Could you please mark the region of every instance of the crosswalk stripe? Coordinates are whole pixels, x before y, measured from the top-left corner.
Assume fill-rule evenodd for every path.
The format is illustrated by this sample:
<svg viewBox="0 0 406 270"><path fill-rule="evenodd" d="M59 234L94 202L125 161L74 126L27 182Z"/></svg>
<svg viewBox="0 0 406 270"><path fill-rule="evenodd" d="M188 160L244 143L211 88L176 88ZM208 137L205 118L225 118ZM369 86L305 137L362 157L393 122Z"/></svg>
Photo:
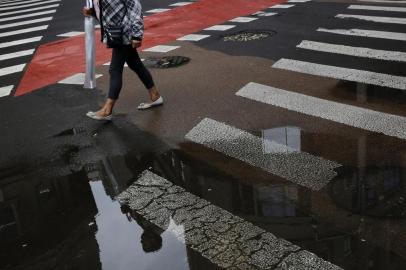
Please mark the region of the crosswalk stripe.
<svg viewBox="0 0 406 270"><path fill-rule="evenodd" d="M0 87L0 97L2 97L10 95L11 92L14 86L12 85L8 85L10 86Z"/></svg>
<svg viewBox="0 0 406 270"><path fill-rule="evenodd" d="M48 25L45 25L41 26L29 28L26 28L24 29L7 32L0 33L0 37L3 37L17 35L25 33L29 33L37 31L46 30L48 27Z"/></svg>
<svg viewBox="0 0 406 270"><path fill-rule="evenodd" d="M212 119L207 118L203 120L188 133L185 138L193 142L200 144L229 156L235 158L292 182L305 187L315 190L319 190L325 186L331 180L337 175L334 169L342 166L335 162L314 156L308 153L299 151L273 141L264 140L247 132L216 121ZM271 149L269 153L263 153L263 146L265 143L268 150Z"/></svg>
<svg viewBox="0 0 406 270"><path fill-rule="evenodd" d="M25 5L23 5L12 7L0 7L0 11L12 10L25 8L28 7L37 6L52 3L59 2L62 0L48 0L43 2L37 3L33 3Z"/></svg>
<svg viewBox="0 0 406 270"><path fill-rule="evenodd" d="M372 10L381 11L400 12L406 12L406 8L402 7L395 7L381 6L377 6L359 5L351 5L347 8L349 9L356 10Z"/></svg>
<svg viewBox="0 0 406 270"><path fill-rule="evenodd" d="M406 90L406 77L404 77L374 72L361 70L347 68L332 66L301 61L283 58L277 62L271 67L275 68L297 72L311 75L327 77L342 80L351 81L368 84L398 89L402 90Z"/></svg>
<svg viewBox="0 0 406 270"><path fill-rule="evenodd" d="M31 50L26 50L13 53L6 54L0 55L0 61L5 60L12 59L25 56L31 55L33 54L35 50L33 49L29 49Z"/></svg>
<svg viewBox="0 0 406 270"><path fill-rule="evenodd" d="M183 188L172 183L166 179L146 170L140 176L128 189L118 195L117 199L121 205L126 205L138 214L164 231L170 231L182 242L209 261L223 269L289 269L320 269L337 270L341 268L326 261L312 253L302 249L286 240L278 237L267 231L187 191Z"/></svg>
<svg viewBox="0 0 406 270"><path fill-rule="evenodd" d="M318 42L304 40L297 46L298 48L317 51L340 54L353 56L392 61L406 62L406 52L393 51L379 50L361 47L357 47L340 45Z"/></svg>
<svg viewBox="0 0 406 270"><path fill-rule="evenodd" d="M39 36L35 37L25 39L17 40L16 40L8 42L0 43L0 48L3 48L15 46L29 43L36 42L40 41L42 38L42 36Z"/></svg>
<svg viewBox="0 0 406 270"><path fill-rule="evenodd" d="M46 0L27 0L23 2L19 2L5 3L0 3L0 7L17 6L27 4L34 3L43 2Z"/></svg>
<svg viewBox="0 0 406 270"><path fill-rule="evenodd" d="M406 1L398 0L393 1L387 0L357 0L360 2L372 2L379 3L394 4L406 4Z"/></svg>
<svg viewBox="0 0 406 270"><path fill-rule="evenodd" d="M400 24L406 24L406 18L391 17L371 16L358 15L346 14L339 14L335 16L336 18L347 19L355 19L369 21L380 23Z"/></svg>
<svg viewBox="0 0 406 270"><path fill-rule="evenodd" d="M4 68L0 68L0 76L3 76L19 72L23 71L24 68L26 64L21 64L17 65L11 66Z"/></svg>
<svg viewBox="0 0 406 270"><path fill-rule="evenodd" d="M24 21L13 23L8 24L0 25L0 29L2 29L14 27L19 26L32 24L41 22L50 21L51 21L53 17L45 17L43 18L37 19L26 21Z"/></svg>
<svg viewBox="0 0 406 270"><path fill-rule="evenodd" d="M361 29L332 29L318 28L317 31L322 32L332 33L336 34L354 36L364 37L375 38L388 39L393 40L406 41L406 33L380 31Z"/></svg>
<svg viewBox="0 0 406 270"><path fill-rule="evenodd" d="M389 136L402 139L406 139L406 117L394 115L354 106L326 100L297 93L255 83L249 83L235 94L236 95L267 104L275 106L292 111L328 120L369 131L373 132L382 133Z"/></svg>
<svg viewBox="0 0 406 270"><path fill-rule="evenodd" d="M41 7L25 9L26 10L20 10L8 12L4 12L0 14L0 17L2 17L4 16L18 14L31 12L45 9L54 8L58 7L60 5L58 4L52 4L54 5L50 5Z"/></svg>
<svg viewBox="0 0 406 270"><path fill-rule="evenodd" d="M51 14L56 12L55 8L54 10L50 10L41 12L33 13L22 15L10 17L2 18L0 18L0 22L9 21L18 19L22 19L30 17L34 17L43 15L47 14Z"/></svg>

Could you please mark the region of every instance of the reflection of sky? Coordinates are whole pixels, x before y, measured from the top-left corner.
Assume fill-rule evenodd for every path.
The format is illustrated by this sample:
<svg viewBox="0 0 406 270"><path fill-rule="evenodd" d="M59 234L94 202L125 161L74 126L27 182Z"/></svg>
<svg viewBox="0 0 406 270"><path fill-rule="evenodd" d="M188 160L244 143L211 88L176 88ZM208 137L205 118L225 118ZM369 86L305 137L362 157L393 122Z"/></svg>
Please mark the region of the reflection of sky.
<svg viewBox="0 0 406 270"><path fill-rule="evenodd" d="M262 131L263 145L263 149L264 153L274 153L279 151L275 151L275 145L272 144L272 142L285 146L287 146L280 151L282 152L286 152L301 151L301 133L299 128L295 127L278 127L280 128L275 128L264 130Z"/></svg>
<svg viewBox="0 0 406 270"><path fill-rule="evenodd" d="M96 203L98 210L98 214L96 220L98 230L96 234L96 239L98 243L100 252L100 258L103 270L127 270L131 269L144 270L169 269L184 270L189 269L185 245L180 242L173 233L168 230L162 234L163 242L162 248L158 251L153 253L145 253L142 248L141 241L142 228L134 221L129 221L121 212L119 203L110 199L106 194L101 181L96 182L90 182L91 187Z"/></svg>

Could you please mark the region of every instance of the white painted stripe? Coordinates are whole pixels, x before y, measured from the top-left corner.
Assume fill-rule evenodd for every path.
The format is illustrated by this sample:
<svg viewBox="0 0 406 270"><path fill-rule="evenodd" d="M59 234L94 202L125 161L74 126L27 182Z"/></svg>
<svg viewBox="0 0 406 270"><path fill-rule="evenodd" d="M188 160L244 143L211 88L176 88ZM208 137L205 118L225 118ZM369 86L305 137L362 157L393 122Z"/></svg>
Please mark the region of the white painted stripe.
<svg viewBox="0 0 406 270"><path fill-rule="evenodd" d="M177 2L179 3L175 3L168 6L172 6L177 7L184 6L194 3L192 2Z"/></svg>
<svg viewBox="0 0 406 270"><path fill-rule="evenodd" d="M0 11L12 10L24 8L28 7L37 6L45 4L53 3L62 1L60 0L47 0L49 1L45 1L40 3L35 3L24 5L13 7L0 7Z"/></svg>
<svg viewBox="0 0 406 270"><path fill-rule="evenodd" d="M7 32L0 33L0 37L3 37L17 35L25 33L31 33L37 31L46 30L48 27L48 25L43 25L43 26L28 28Z"/></svg>
<svg viewBox="0 0 406 270"><path fill-rule="evenodd" d="M280 9L285 9L290 8L296 5L290 5L278 4L280 5L275 5L268 8L275 9L273 8Z"/></svg>
<svg viewBox="0 0 406 270"><path fill-rule="evenodd" d="M317 51L340 54L375 59L391 61L406 62L406 52L393 51L379 50L361 47L357 47L340 45L318 42L304 40L297 46L298 48Z"/></svg>
<svg viewBox="0 0 406 270"><path fill-rule="evenodd" d="M342 80L352 81L356 82L381 86L393 88L402 90L406 90L406 77L404 77L386 74L367 71L333 66L319 64L282 58L273 65L273 68L283 69L286 70L303 73L311 75L322 76Z"/></svg>
<svg viewBox="0 0 406 270"><path fill-rule="evenodd" d="M83 73L77 73L58 82L60 84L68 84L79 85L83 85L85 81L85 74ZM101 74L96 74L96 79L101 77L103 75Z"/></svg>
<svg viewBox="0 0 406 270"><path fill-rule="evenodd" d="M24 39L12 41L8 42L0 43L0 48L3 48L15 46L29 43L36 42L40 41L42 38L42 36L39 36L35 37Z"/></svg>
<svg viewBox="0 0 406 270"><path fill-rule="evenodd" d="M44 7L31 8L23 10L14 11L10 12L6 12L0 13L0 17L11 15L25 13L41 10L45 9L54 8L58 7L60 5L58 4L52 4L54 5L42 6Z"/></svg>
<svg viewBox="0 0 406 270"><path fill-rule="evenodd" d="M252 14L252 15L261 17L265 17L277 15L279 13L273 12L267 12L259 11L257 12Z"/></svg>
<svg viewBox="0 0 406 270"><path fill-rule="evenodd" d="M32 24L41 22L50 21L51 21L53 17L46 17L44 18L36 19L27 21L23 21L9 24L0 25L0 29L2 29L14 27L19 26Z"/></svg>
<svg viewBox="0 0 406 270"><path fill-rule="evenodd" d="M29 49L31 50L26 50L13 53L6 54L0 55L0 61L5 60L12 59L25 56L31 55L33 54L35 50L33 49Z"/></svg>
<svg viewBox="0 0 406 270"><path fill-rule="evenodd" d="M235 27L235 25L216 25L209 27L204 29L204 30L211 31L225 31Z"/></svg>
<svg viewBox="0 0 406 270"><path fill-rule="evenodd" d="M106 62L108 63L103 64L103 66L110 66L111 62ZM128 64L126 63L125 62L124 67L128 67ZM144 59L141 59L141 61L144 61Z"/></svg>
<svg viewBox="0 0 406 270"><path fill-rule="evenodd" d="M44 2L44 0L26 0L23 2L16 2L4 3L0 3L0 7L12 6L16 6L21 5L33 3Z"/></svg>
<svg viewBox="0 0 406 270"><path fill-rule="evenodd" d="M382 133L389 136L402 139L406 139L406 117L399 116L376 111L340 103L317 98L276 88L255 83L249 83L235 94L236 95L260 102L283 108L292 111L328 120L369 131L373 132Z"/></svg>
<svg viewBox="0 0 406 270"><path fill-rule="evenodd" d="M10 17L2 18L0 18L0 22L9 21L18 19L22 19L30 17L40 16L42 15L51 14L56 12L56 10L48 10L50 11L45 11L41 12L33 13L22 15Z"/></svg>
<svg viewBox="0 0 406 270"><path fill-rule="evenodd" d="M251 22L258 19L259 18L245 17L237 17L231 20L230 21L230 22L234 22L243 23Z"/></svg>
<svg viewBox="0 0 406 270"><path fill-rule="evenodd" d="M313 190L319 190L329 183L328 182L336 176L334 169L342 165L335 162L311 155L307 153L298 151L285 145L279 144L273 141L264 140L247 132L216 121L211 119L205 118L184 137L191 141L205 146L231 157L235 158L292 182L304 186ZM263 147L265 143L270 153L263 153Z"/></svg>
<svg viewBox="0 0 406 270"><path fill-rule="evenodd" d="M400 24L406 24L406 18L391 17L371 16L358 15L344 14L339 14L335 16L336 18L347 19L355 19L369 21L381 23Z"/></svg>
<svg viewBox="0 0 406 270"><path fill-rule="evenodd" d="M309 2L312 0L289 0L286 2L291 3L302 3Z"/></svg>
<svg viewBox="0 0 406 270"><path fill-rule="evenodd" d="M397 1L383 0L357 0L360 2L371 2L380 3L395 4L406 4L406 1L396 0Z"/></svg>
<svg viewBox="0 0 406 270"><path fill-rule="evenodd" d="M351 5L347 8L349 9L356 10L372 10L381 11L400 12L406 12L406 8L402 7L397 7L379 6L360 5Z"/></svg>
<svg viewBox="0 0 406 270"><path fill-rule="evenodd" d="M188 34L190 35L187 35L177 39L177 40L182 41L199 41L208 37L210 37L210 35L193 34Z"/></svg>
<svg viewBox="0 0 406 270"><path fill-rule="evenodd" d="M0 87L0 97L2 97L10 95L11 92L14 86L13 85L9 85L11 86Z"/></svg>
<svg viewBox="0 0 406 270"><path fill-rule="evenodd" d="M149 10L145 12L152 13L160 13L165 12L171 10L169 9L151 9L153 10Z"/></svg>
<svg viewBox="0 0 406 270"><path fill-rule="evenodd" d="M157 52L164 53L174 50L178 48L180 48L180 46L173 46L161 45L157 45L159 46L155 46L144 50L144 51L149 52Z"/></svg>
<svg viewBox="0 0 406 270"><path fill-rule="evenodd" d="M58 35L56 36L63 37L72 37L84 34L84 32L74 31L70 31L72 32L69 32Z"/></svg>
<svg viewBox="0 0 406 270"><path fill-rule="evenodd" d="M19 72L23 71L24 68L26 64L20 64L18 65L10 66L5 68L1 68L0 71L0 76L3 76Z"/></svg>
<svg viewBox="0 0 406 270"><path fill-rule="evenodd" d="M377 38L395 40L406 41L406 33L393 32L379 31L360 29L330 29L320 28L316 30L320 32L325 32L343 35L356 36L373 38Z"/></svg>

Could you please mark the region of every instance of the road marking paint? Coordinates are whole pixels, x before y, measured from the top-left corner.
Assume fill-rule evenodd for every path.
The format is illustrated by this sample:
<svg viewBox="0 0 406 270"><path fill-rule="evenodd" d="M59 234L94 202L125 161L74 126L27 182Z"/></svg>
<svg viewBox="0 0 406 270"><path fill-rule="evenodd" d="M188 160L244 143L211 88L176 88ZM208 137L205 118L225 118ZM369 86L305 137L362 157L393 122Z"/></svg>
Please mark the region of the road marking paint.
<svg viewBox="0 0 406 270"><path fill-rule="evenodd" d="M271 67L275 68L297 72L311 75L327 77L342 80L350 81L381 86L393 88L402 90L406 90L406 77L404 77L374 72L361 70L347 68L332 66L301 61L283 58L277 62Z"/></svg>
<svg viewBox="0 0 406 270"><path fill-rule="evenodd" d="M0 97L9 96L11 92L14 87L13 85L9 85L11 86L0 87Z"/></svg>
<svg viewBox="0 0 406 270"><path fill-rule="evenodd" d="M10 17L2 18L0 18L0 22L9 21L19 19L23 19L25 18L39 16L47 14L51 14L56 12L55 8L54 10L45 11L41 12L33 13L22 15Z"/></svg>
<svg viewBox="0 0 406 270"><path fill-rule="evenodd" d="M354 106L326 100L297 93L255 83L249 83L236 93L236 95L267 104L275 106L292 111L332 121L342 124L373 132L381 133L393 137L402 139L406 139L406 117L394 115Z"/></svg>
<svg viewBox="0 0 406 270"><path fill-rule="evenodd" d="M171 232L180 241L212 263L223 269L287 269L287 265L291 269L320 269L339 270L340 268L297 246L284 239L280 238L265 230L195 195L146 169L133 184L123 192L117 196L117 201L122 205L128 205L129 213L133 211L162 230Z"/></svg>
<svg viewBox="0 0 406 270"><path fill-rule="evenodd" d="M36 42L40 41L42 38L42 36L39 36L35 37L24 39L12 41L8 42L0 43L0 48L3 48L15 46L29 43Z"/></svg>
<svg viewBox="0 0 406 270"><path fill-rule="evenodd" d="M254 13L251 15L265 17L277 15L279 13L273 12L266 12L261 11Z"/></svg>
<svg viewBox="0 0 406 270"><path fill-rule="evenodd" d="M209 27L204 29L204 30L211 31L225 31L235 27L237 25L216 25Z"/></svg>
<svg viewBox="0 0 406 270"><path fill-rule="evenodd" d="M32 24L40 22L51 21L53 17L44 17L46 18L42 18L33 20L19 22L8 24L0 25L0 29L10 28L12 27L26 25Z"/></svg>
<svg viewBox="0 0 406 270"><path fill-rule="evenodd" d="M251 22L258 19L259 18L245 17L239 17L235 18L229 21L231 22L246 23Z"/></svg>
<svg viewBox="0 0 406 270"><path fill-rule="evenodd" d="M200 144L229 156L235 158L292 182L305 187L315 190L319 190L329 183L336 175L334 169L342 166L335 162L314 156L308 153L299 151L284 145L272 141L264 140L245 131L232 127L209 118L205 118L184 137L193 142ZM264 154L263 149L264 143L269 152Z"/></svg>
<svg viewBox="0 0 406 270"><path fill-rule="evenodd" d="M33 54L35 50L33 49L29 49L31 50L26 50L13 53L6 54L0 55L0 61L5 60L21 57L31 55Z"/></svg>
<svg viewBox="0 0 406 270"><path fill-rule="evenodd" d="M35 3L24 5L12 7L0 7L0 11L2 11L18 9L29 7L43 5L43 4L47 4L52 3L59 2L62 0L47 0L49 1L45 1L40 3Z"/></svg>
<svg viewBox="0 0 406 270"><path fill-rule="evenodd" d="M291 3L302 3L309 2L312 0L289 0L286 2Z"/></svg>
<svg viewBox="0 0 406 270"><path fill-rule="evenodd" d="M21 64L17 65L11 66L4 68L0 68L0 76L3 76L19 72L23 71L24 68L26 64Z"/></svg>
<svg viewBox="0 0 406 270"><path fill-rule="evenodd" d="M66 84L79 85L83 85L85 81L85 74L83 73L78 73L73 75L58 82L60 84ZM103 75L101 74L96 74L96 79L101 77Z"/></svg>
<svg viewBox="0 0 406 270"><path fill-rule="evenodd" d="M406 41L406 33L393 32L379 31L360 29L332 29L318 28L317 31L338 34L342 35L357 36L364 37L377 38L395 40Z"/></svg>
<svg viewBox="0 0 406 270"><path fill-rule="evenodd" d="M166 53L173 50L180 48L180 46L172 46L162 45L158 45L144 50L143 51L149 52L153 52Z"/></svg>
<svg viewBox="0 0 406 270"><path fill-rule="evenodd" d="M103 66L110 66L111 62L106 62L108 63L103 64ZM128 64L126 63L125 62L124 67L128 67ZM143 59L140 60L143 61Z"/></svg>
<svg viewBox="0 0 406 270"><path fill-rule="evenodd" d="M210 35L193 34L189 34L177 39L177 40L182 41L199 41L208 37L210 37Z"/></svg>
<svg viewBox="0 0 406 270"><path fill-rule="evenodd" d="M360 2L370 2L383 3L398 4L406 4L406 1L399 1L401 0L397 1L381 0L357 0Z"/></svg>
<svg viewBox="0 0 406 270"><path fill-rule="evenodd" d="M291 5L277 4L279 5L275 5L268 8L273 9L285 9L290 8L296 5Z"/></svg>
<svg viewBox="0 0 406 270"><path fill-rule="evenodd" d="M78 36L84 34L84 32L74 31L70 31L72 32L69 32L57 35L57 36L62 37L71 37Z"/></svg>
<svg viewBox="0 0 406 270"><path fill-rule="evenodd" d="M381 11L400 12L406 12L406 8L402 7L395 7L381 6L377 6L359 5L351 5L347 8L349 9L356 10L372 10Z"/></svg>
<svg viewBox="0 0 406 270"><path fill-rule="evenodd" d="M15 11L9 12L4 12L0 14L0 18L1 17L9 15L19 14L24 13L36 11L50 8L54 8L59 7L59 4L52 4L54 5L50 5L41 7L33 8L22 10Z"/></svg>
<svg viewBox="0 0 406 270"><path fill-rule="evenodd" d="M160 13L165 12L171 10L169 9L157 8L159 9L154 9L146 11L146 12L151 13Z"/></svg>
<svg viewBox="0 0 406 270"><path fill-rule="evenodd" d="M45 1L43 0L26 0L23 2L14 2L4 3L0 3L0 7L15 6L17 6L27 4L41 2Z"/></svg>
<svg viewBox="0 0 406 270"><path fill-rule="evenodd" d="M29 33L37 31L46 30L48 27L48 25L43 25L43 26L28 28L23 29L14 31L0 33L0 37L3 37L16 35L25 33Z"/></svg>
<svg viewBox="0 0 406 270"><path fill-rule="evenodd" d="M295 47L303 49L332 53L354 56L375 59L383 60L392 61L406 62L406 52L393 51L379 50L361 47L357 47L340 45L318 42L305 40Z"/></svg>
<svg viewBox="0 0 406 270"><path fill-rule="evenodd" d="M391 17L371 16L356 15L346 14L339 14L335 16L336 18L347 19L355 19L369 21L381 23L402 24L406 24L406 18Z"/></svg>
<svg viewBox="0 0 406 270"><path fill-rule="evenodd" d="M179 3L175 3L168 6L172 6L177 7L184 6L194 3L192 2L177 2Z"/></svg>

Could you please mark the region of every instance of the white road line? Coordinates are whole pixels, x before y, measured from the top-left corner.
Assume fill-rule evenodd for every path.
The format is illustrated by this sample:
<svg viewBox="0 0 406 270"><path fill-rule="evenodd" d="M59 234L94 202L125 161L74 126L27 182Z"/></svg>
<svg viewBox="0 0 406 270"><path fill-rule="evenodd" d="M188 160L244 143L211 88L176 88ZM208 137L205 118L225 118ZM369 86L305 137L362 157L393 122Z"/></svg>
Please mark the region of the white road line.
<svg viewBox="0 0 406 270"><path fill-rule="evenodd" d="M402 0L397 1L383 0L357 0L360 2L371 2L380 3L395 4L406 4L406 1L400 1Z"/></svg>
<svg viewBox="0 0 406 270"><path fill-rule="evenodd" d="M172 6L177 7L184 6L194 3L192 2L177 2L179 3L175 3L168 6Z"/></svg>
<svg viewBox="0 0 406 270"><path fill-rule="evenodd" d="M286 2L291 3L302 3L309 2L312 0L289 0Z"/></svg>
<svg viewBox="0 0 406 270"><path fill-rule="evenodd" d="M334 169L342 166L335 162L314 156L308 153L298 151L285 145L279 144L273 141L264 140L247 132L227 125L208 118L205 118L184 137L193 142L200 144L229 156L235 158L292 182L304 186L313 190L319 190L325 186L331 180L337 175ZM267 153L262 152L264 143L271 152Z"/></svg>
<svg viewBox="0 0 406 270"><path fill-rule="evenodd" d="M85 81L85 74L83 73L77 73L58 82L60 84L68 84L79 85L83 85ZM96 79L101 77L103 75L99 74L96 74Z"/></svg>
<svg viewBox="0 0 406 270"><path fill-rule="evenodd" d="M148 13L160 13L165 12L171 10L169 9L165 9L161 8L163 9L154 9L146 11Z"/></svg>
<svg viewBox="0 0 406 270"><path fill-rule="evenodd" d="M406 41L406 33L393 32L379 31L360 29L332 29L318 28L317 31L338 34L342 35L357 36L362 37L377 38L395 40Z"/></svg>
<svg viewBox="0 0 406 270"><path fill-rule="evenodd" d="M2 17L4 16L18 14L31 12L45 9L54 8L58 7L60 5L58 4L52 4L54 5L42 6L44 7L31 8L23 10L14 11L10 12L6 12L0 13L0 17Z"/></svg>
<svg viewBox="0 0 406 270"><path fill-rule="evenodd" d="M49 0L39 3L35 3L24 5L12 7L0 7L0 11L12 10L24 8L29 7L42 5L52 3L59 2L62 0Z"/></svg>
<svg viewBox="0 0 406 270"><path fill-rule="evenodd" d="M210 35L193 34L189 34L177 39L177 40L182 41L199 41L208 37L210 37Z"/></svg>
<svg viewBox="0 0 406 270"><path fill-rule="evenodd" d="M245 17L237 17L235 18L230 20L230 22L246 23L251 22L258 19L259 18Z"/></svg>
<svg viewBox="0 0 406 270"><path fill-rule="evenodd" d="M406 62L406 52L393 51L379 50L361 47L357 47L340 45L318 42L304 40L297 46L298 48L316 51L347 55L359 57L391 61Z"/></svg>
<svg viewBox="0 0 406 270"><path fill-rule="evenodd" d="M373 132L382 133L389 136L402 139L406 139L406 117L394 115L354 106L326 100L297 93L255 83L249 83L235 94L236 95L289 110L324 119Z"/></svg>
<svg viewBox="0 0 406 270"><path fill-rule="evenodd" d="M362 83L387 87L403 90L406 90L406 77L404 77L386 74L367 71L347 68L318 64L314 63L282 58L282 59L276 62L272 67L311 75L328 77L331 78L342 80L352 81Z"/></svg>
<svg viewBox="0 0 406 270"><path fill-rule="evenodd" d="M21 64L17 65L11 66L4 68L0 68L0 76L3 76L19 72L23 71L24 68L26 64Z"/></svg>
<svg viewBox="0 0 406 270"><path fill-rule="evenodd" d="M40 16L42 15L51 14L56 12L55 8L54 10L45 11L41 12L33 13L22 15L10 17L2 18L0 18L0 22L9 21L18 19L22 19L30 17Z"/></svg>
<svg viewBox="0 0 406 270"><path fill-rule="evenodd" d="M26 0L23 2L18 2L4 3L0 3L0 7L12 6L16 6L21 5L33 3L42 2L46 0Z"/></svg>
<svg viewBox="0 0 406 270"><path fill-rule="evenodd" d="M180 48L180 46L172 46L162 45L158 45L144 50L143 51L149 52L153 52L166 53L173 50Z"/></svg>
<svg viewBox="0 0 406 270"><path fill-rule="evenodd" d="M27 21L23 21L9 24L0 25L0 29L2 29L14 27L19 26L32 24L41 22L50 21L51 21L53 17L46 17L44 18L36 19Z"/></svg>
<svg viewBox="0 0 406 270"><path fill-rule="evenodd" d="M355 19L369 21L380 23L402 24L406 24L406 18L391 17L371 16L356 15L346 14L339 14L335 16L336 18L347 19Z"/></svg>
<svg viewBox="0 0 406 270"><path fill-rule="evenodd" d="M0 55L0 61L5 60L12 59L25 56L31 55L33 54L35 50L33 49L29 49L31 50L26 50L13 53L6 54Z"/></svg>
<svg viewBox="0 0 406 270"><path fill-rule="evenodd" d="M0 87L0 97L2 97L10 95L11 92L14 86L12 85L8 85L10 86Z"/></svg>
<svg viewBox="0 0 406 270"><path fill-rule="evenodd" d="M379 6L360 5L351 5L347 8L349 9L356 10L372 10L381 11L400 12L406 12L406 8L402 7L397 7Z"/></svg>
<svg viewBox="0 0 406 270"><path fill-rule="evenodd" d="M15 46L29 43L36 42L40 41L42 38L42 36L39 36L35 37L25 39L17 40L16 40L8 42L0 43L0 48L3 48Z"/></svg>
<svg viewBox="0 0 406 270"><path fill-rule="evenodd" d="M252 14L252 15L261 17L265 17L277 15L279 13L273 12L267 12L259 11L257 12Z"/></svg>
<svg viewBox="0 0 406 270"><path fill-rule="evenodd" d="M290 5L278 4L280 5L275 5L268 8L273 9L275 8L276 9L285 9L290 8L296 5Z"/></svg>
<svg viewBox="0 0 406 270"><path fill-rule="evenodd" d="M30 28L26 28L24 29L7 32L4 32L0 33L0 37L3 37L17 35L25 33L29 33L37 31L46 30L48 27L48 25L44 25L42 26L34 27Z"/></svg>
<svg viewBox="0 0 406 270"><path fill-rule="evenodd" d="M204 29L204 30L211 31L225 31L235 27L237 25L216 25L209 27Z"/></svg>
<svg viewBox="0 0 406 270"><path fill-rule="evenodd" d="M62 37L72 37L84 34L84 32L74 31L70 31L72 32L69 32L57 35L57 36Z"/></svg>

